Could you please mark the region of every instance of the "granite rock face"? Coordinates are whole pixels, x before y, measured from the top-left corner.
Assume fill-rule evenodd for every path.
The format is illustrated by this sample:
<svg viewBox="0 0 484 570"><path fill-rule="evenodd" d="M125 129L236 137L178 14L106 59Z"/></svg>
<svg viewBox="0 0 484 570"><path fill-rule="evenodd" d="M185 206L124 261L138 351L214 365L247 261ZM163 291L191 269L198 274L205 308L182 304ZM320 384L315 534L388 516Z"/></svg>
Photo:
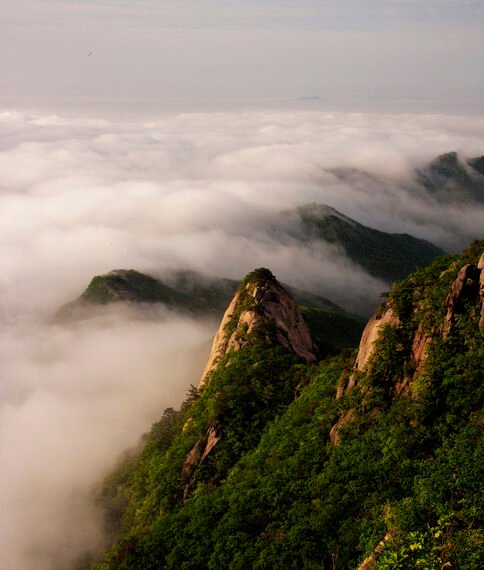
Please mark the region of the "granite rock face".
<svg viewBox="0 0 484 570"><path fill-rule="evenodd" d="M480 331L484 336L484 252L476 264L469 263L460 268L450 288L446 301L446 313L441 325L430 331L426 327L425 319L421 321L411 335L406 365L406 374L392 386L392 394L396 396L411 396L414 380L425 373L425 363L430 345L436 337L446 340L461 313L471 310L479 324ZM342 376L337 389L337 398L347 395L359 384L361 379L367 372L371 372L372 359L375 355L379 338L386 327L396 328L401 324L400 320L394 313L390 302L388 303L370 319L363 332L355 362L351 373ZM355 415L354 410L350 409L342 413L330 432L330 441L337 445L340 439L339 432ZM368 388L364 385L360 385L359 389L363 395ZM413 306L413 314L418 313L419 307Z"/></svg>
<svg viewBox="0 0 484 570"><path fill-rule="evenodd" d="M467 264L461 268L452 286L447 298L447 311L443 331L444 338L448 335L451 328L455 321L456 316L464 310L466 302L473 302L479 292L479 284L481 280L481 276L482 270L477 266L471 264Z"/></svg>
<svg viewBox="0 0 484 570"><path fill-rule="evenodd" d="M479 325L481 332L484 336L484 252L480 258L477 267L480 271L479 282L479 294L481 306Z"/></svg>
<svg viewBox="0 0 484 570"><path fill-rule="evenodd" d="M269 332L275 342L309 362L316 361L318 357L318 350L311 336L309 328L294 299L280 284L268 269L257 269L244 279L224 315L219 328L215 336L210 354L199 384L199 390L209 384L213 373L220 364L221 360L232 351L237 351L257 337L257 333L265 335ZM185 501L193 485L195 471L214 449L222 437L222 431L212 426L198 439L186 457L180 477L185 482L184 499Z"/></svg>
<svg viewBox="0 0 484 570"><path fill-rule="evenodd" d="M310 330L293 297L285 290L268 270L256 270L243 281L224 315L220 326L215 336L211 351L200 381L200 387L206 384L221 359L232 350L238 350L248 342L248 338L261 326L271 327L278 342L287 349L309 362L318 360L318 350L311 336Z"/></svg>
<svg viewBox="0 0 484 570"><path fill-rule="evenodd" d="M354 370L346 383L343 378L339 385L337 391L337 398L341 397L344 393L349 391L355 386L357 373L365 370L370 359L375 351L377 341L383 331L385 326L395 326L399 323L399 319L394 314L391 307L387 307L382 313L373 315L367 324L363 332L354 366Z"/></svg>

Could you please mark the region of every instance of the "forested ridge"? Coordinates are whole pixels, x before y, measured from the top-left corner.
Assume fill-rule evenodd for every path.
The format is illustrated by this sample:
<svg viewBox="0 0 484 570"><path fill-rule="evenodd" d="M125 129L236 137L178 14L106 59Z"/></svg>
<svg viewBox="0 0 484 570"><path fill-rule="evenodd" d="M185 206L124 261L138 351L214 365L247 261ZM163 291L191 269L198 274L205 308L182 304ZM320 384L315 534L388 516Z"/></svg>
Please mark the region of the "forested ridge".
<svg viewBox="0 0 484 570"><path fill-rule="evenodd" d="M484 294L482 258L484 242L480 240L458 256L443 256L394 286L374 319L376 335L370 348L362 347L355 367L356 353L344 351L335 356L322 355L311 363L281 343L280 323L269 318L258 294L276 281L268 270L258 270L247 276L239 288L239 302L222 332L236 341L236 347L226 352L201 388L192 388L180 410L168 409L144 438L142 447L127 454L104 483L97 499L104 510L112 544L95 570L180 568L185 569L262 569L285 568L330 569L372 568L385 569L476 569L484 567L480 501L483 476L482 431L482 390L484 375L484 358L482 310ZM362 364L363 348L369 353Z"/></svg>

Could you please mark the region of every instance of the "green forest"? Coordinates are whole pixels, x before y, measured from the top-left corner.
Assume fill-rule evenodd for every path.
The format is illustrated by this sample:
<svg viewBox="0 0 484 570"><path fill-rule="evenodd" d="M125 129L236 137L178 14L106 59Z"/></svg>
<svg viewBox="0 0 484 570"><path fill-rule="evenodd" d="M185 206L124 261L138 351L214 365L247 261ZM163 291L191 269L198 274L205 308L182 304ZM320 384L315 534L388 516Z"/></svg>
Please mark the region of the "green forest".
<svg viewBox="0 0 484 570"><path fill-rule="evenodd" d="M92 570L209 569L427 569L479 569L484 567L481 500L483 475L482 430L482 397L484 373L484 349L482 324L483 282L478 262L484 250L484 241L476 241L460 255L438 257L432 264L395 283L376 316L392 313L393 323L381 326L373 351L363 369L354 368L356 350L322 353L317 362L307 362L279 342L275 324L263 316L251 293L275 279L267 269L250 273L239 287L239 304L225 330L227 337L239 329L239 346L221 359L201 389L192 387L179 410L167 409L135 449L127 451L104 482L96 500L103 510L110 541L102 561L91 564ZM253 311L257 321L252 330L237 323L242 311ZM460 289L455 284L467 265ZM417 347L423 343L426 353L418 355Z"/></svg>

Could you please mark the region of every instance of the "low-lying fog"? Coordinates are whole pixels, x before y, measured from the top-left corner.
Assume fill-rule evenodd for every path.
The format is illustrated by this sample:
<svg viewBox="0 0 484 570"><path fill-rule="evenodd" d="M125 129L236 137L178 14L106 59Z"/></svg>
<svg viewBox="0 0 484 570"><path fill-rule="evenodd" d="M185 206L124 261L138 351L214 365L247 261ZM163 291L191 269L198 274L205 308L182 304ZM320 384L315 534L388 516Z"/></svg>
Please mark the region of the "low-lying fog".
<svg viewBox="0 0 484 570"><path fill-rule="evenodd" d="M360 296L377 295L386 285L368 276L334 247L307 248L299 243L280 243L272 229L282 211L310 202L326 203L360 222L385 231L405 232L430 240L447 250L456 250L483 233L484 209L470 206L433 204L405 190L413 167L453 149L469 157L484 154L484 119L473 117L345 114L309 112L260 112L221 114L186 114L144 123L111 122L6 111L0 113L0 266L2 328L0 334L0 537L0 567L10 570L46 570L65 567L86 549L96 548L101 538L100 519L90 500L93 487L106 474L121 451L135 443L167 406L178 406L191 382L196 384L215 325L159 309L148 319L134 310L113 313L68 326L53 325L50 319L61 305L79 295L94 275L118 268L131 268L161 276L176 269L194 269L210 275L238 278L257 266L268 266L283 282L322 293L350 309ZM330 170L336 168L354 168L378 176L385 183L377 185L358 173L351 183L340 181Z"/></svg>

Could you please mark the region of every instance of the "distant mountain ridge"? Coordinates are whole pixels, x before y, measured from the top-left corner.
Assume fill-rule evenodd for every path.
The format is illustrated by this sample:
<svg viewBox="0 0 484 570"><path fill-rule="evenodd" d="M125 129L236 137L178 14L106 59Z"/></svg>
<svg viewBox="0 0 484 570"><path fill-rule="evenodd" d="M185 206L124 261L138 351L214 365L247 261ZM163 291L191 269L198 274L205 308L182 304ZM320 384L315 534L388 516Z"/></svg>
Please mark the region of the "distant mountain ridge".
<svg viewBox="0 0 484 570"><path fill-rule="evenodd" d="M323 204L311 203L284 213L285 218L293 222L293 231L296 238L308 242L321 241L340 246L351 260L372 275L389 283L404 278L418 267L425 266L438 256L445 253L442 249L425 240L414 237L408 234L387 233L363 225L329 206Z"/></svg>
<svg viewBox="0 0 484 570"><path fill-rule="evenodd" d="M457 152L449 152L438 156L428 164L416 170L416 180L434 197L442 201L451 202L474 202L484 204L484 156L465 159L459 156Z"/></svg>
<svg viewBox="0 0 484 570"><path fill-rule="evenodd" d="M134 270L117 269L103 275L95 276L79 298L62 306L55 317L60 323L83 319L98 307L119 303L150 304L159 304L188 315L220 318L228 305L238 287L238 281L225 278L208 277L196 272L187 270L174 272L163 280ZM350 314L328 299L303 290L284 285L285 289L296 299L309 323L318 345L324 353L339 348L356 346L364 323L360 317Z"/></svg>
<svg viewBox="0 0 484 570"><path fill-rule="evenodd" d="M439 155L428 162L414 168L409 179L402 180L396 183L412 195L446 204L484 204L484 155L473 157L464 157L454 151ZM382 192L389 181L380 175L356 168L341 167L328 170L330 173L343 182L351 186L356 185L363 180L368 187L379 187Z"/></svg>

